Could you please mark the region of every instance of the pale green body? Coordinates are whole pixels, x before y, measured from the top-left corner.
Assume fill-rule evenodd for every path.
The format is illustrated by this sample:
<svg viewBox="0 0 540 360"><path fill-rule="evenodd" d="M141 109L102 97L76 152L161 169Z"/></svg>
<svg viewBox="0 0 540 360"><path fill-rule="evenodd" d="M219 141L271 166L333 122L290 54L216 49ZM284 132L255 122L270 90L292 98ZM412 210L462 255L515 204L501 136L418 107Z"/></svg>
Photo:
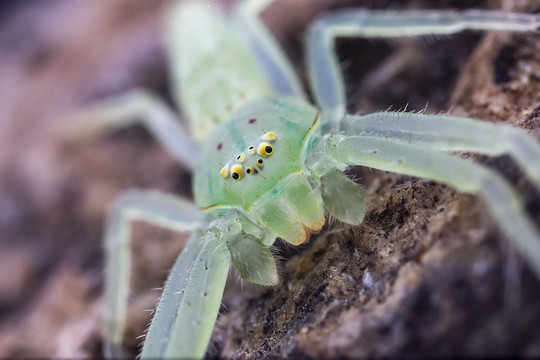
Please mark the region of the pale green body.
<svg viewBox="0 0 540 360"><path fill-rule="evenodd" d="M318 232L324 223L324 210L320 193L312 189L312 184L316 184L305 164L306 156L312 145L312 135L319 134L319 115L316 109L304 101L282 98L269 99L273 92L272 85L250 48L246 37L223 13L201 1L192 1L173 7L168 13L167 29L173 37L168 40L173 67L177 70L179 88L177 92L182 106L189 120L192 133L202 146L194 174L194 191L195 203L203 209L215 207L243 210L270 231L269 239L280 237L293 244L299 244L307 240L312 232ZM238 181L220 176L220 170L226 165L234 165L239 154L247 157L241 164L243 168L252 167L258 172L254 175L247 175ZM248 146L257 147L262 141L261 136L270 131L278 136L273 144L276 151L268 157L248 153ZM284 191L301 197L303 201L297 201L295 197L285 196ZM264 166L258 168L256 159L264 159ZM188 59L181 54L190 54ZM307 198L301 195L310 194Z"/></svg>
<svg viewBox="0 0 540 360"><path fill-rule="evenodd" d="M190 131L195 140L202 143L207 135L216 125L227 121L236 109L249 102L263 98L272 94L273 90L264 73L246 43L247 39L228 22L223 13L216 5L210 6L203 1L190 1L180 5L174 4L166 11L166 33L173 35L167 38L168 46L175 82L178 86L175 93L190 124Z"/></svg>
<svg viewBox="0 0 540 360"><path fill-rule="evenodd" d="M196 203L203 208L216 206L222 209L229 207L245 211L274 233L273 238L280 237L293 244L299 244L307 240L310 232L318 232L324 223L324 215L321 196L318 191L313 190L311 184L316 184L305 164L307 150L312 146L312 134L318 130L318 113L312 106L300 102L282 99L278 100L269 99L253 103L243 108L234 114L230 121L218 127L207 139L205 147L198 160L206 165L196 169L194 176L194 194ZM240 155L245 156L245 160L240 164L246 169L250 167L256 170L257 174L247 174L240 180L221 177L219 171L224 164L237 163L235 159ZM269 129L278 136L273 144L274 152L270 157L247 153L250 145L256 147L262 142L261 137ZM258 168L256 160L264 160L264 166ZM285 196L284 192L291 192L290 196Z"/></svg>
<svg viewBox="0 0 540 360"><path fill-rule="evenodd" d="M312 128L318 127L318 114L315 108L305 103L282 99L268 99L255 102L235 113L227 123L221 125L206 138L198 161L206 165L196 169L194 176L194 188L196 204L203 208L219 205L236 206L248 212L260 197L289 175L307 172L305 161L307 152L303 149L308 147ZM245 154L244 167L257 166L256 159L264 159L264 166L257 175L247 176L240 180L222 179L219 171L225 164L234 162L239 154ZM260 137L268 131L272 131L278 136L274 144L274 153L268 158L256 154L247 154L248 146L256 146L263 142Z"/></svg>
<svg viewBox="0 0 540 360"><path fill-rule="evenodd" d="M438 180L464 192L478 194L485 200L494 218L540 277L540 232L523 210L520 198L501 175L475 163L452 155L448 151L468 151L491 155L508 154L516 160L533 183L540 188L540 144L521 129L459 117L387 112L364 116L346 115L345 92L337 58L333 51L334 38L355 36L376 37L452 33L463 29L528 31L540 28L540 16L477 11L441 11L392 13L376 11L350 10L322 17L309 29L306 56L310 83L318 108L308 104L290 64L256 15L273 0L249 0L240 4L227 16L214 4L201 1L172 2L166 10L165 32L173 73L174 93L187 120L197 148L168 107L148 92L137 91L88 111L73 133L85 136L130 123L138 117L179 162L194 170L194 192L196 207L189 201L156 192L132 191L120 197L112 207L105 235L107 262L105 336L111 346L106 348L108 356L120 356L127 304L130 262L130 223L136 220L144 220L175 230L192 232L190 239L171 272L145 341L142 358L199 358L204 355L216 320L227 275L231 264L244 280L272 286L280 280L270 248L277 236L294 245L307 241L310 234L322 229L325 211L341 221L356 224L361 222L365 211L365 197L360 187L341 172L349 165L360 165Z"/></svg>

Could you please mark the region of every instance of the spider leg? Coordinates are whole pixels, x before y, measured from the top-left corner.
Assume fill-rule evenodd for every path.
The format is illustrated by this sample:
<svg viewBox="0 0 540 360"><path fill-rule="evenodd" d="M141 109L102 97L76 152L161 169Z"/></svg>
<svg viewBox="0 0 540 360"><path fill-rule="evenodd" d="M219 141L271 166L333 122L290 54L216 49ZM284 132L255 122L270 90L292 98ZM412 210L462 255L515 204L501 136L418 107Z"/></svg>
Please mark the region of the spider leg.
<svg viewBox="0 0 540 360"><path fill-rule="evenodd" d="M128 93L104 100L70 116L74 118L65 130L66 138L74 140L80 140L94 137L109 131L133 124L139 123L146 127L161 145L178 161L189 169L193 169L198 151L189 134L168 105L148 91L144 90L133 90Z"/></svg>
<svg viewBox="0 0 540 360"><path fill-rule="evenodd" d="M347 116L343 121L343 127L347 135L359 135L366 134L372 137L384 138L413 143L427 149L443 151L462 151L480 153L485 155L496 156L508 154L521 165L528 177L540 188L540 143L533 137L521 129L503 124L495 124L457 116L416 114L417 113L389 112L382 112L361 116Z"/></svg>
<svg viewBox="0 0 540 360"><path fill-rule="evenodd" d="M236 21L242 29L242 33L247 36L250 45L259 61L264 68L268 78L277 93L305 99L305 94L301 84L290 62L285 55L274 37L267 28L260 18L260 13L276 0L246 0L239 3L236 13Z"/></svg>
<svg viewBox="0 0 540 360"><path fill-rule="evenodd" d="M131 263L131 241L130 226L132 222L142 220L177 231L191 231L195 229L202 217L199 209L193 204L185 200L163 193L152 191L131 190L126 192L117 199L113 205L108 216L104 235L106 256L105 285L105 305L104 328L105 337L109 343L105 347L106 356L115 357L121 356L120 347L125 326L125 320L128 298L129 282ZM201 250L201 244L192 239L180 256L180 260L175 266L174 276L184 276L186 269L192 264L195 257Z"/></svg>
<svg viewBox="0 0 540 360"><path fill-rule="evenodd" d="M360 165L403 174L431 179L450 185L462 192L480 195L486 203L490 211L500 226L506 233L519 251L540 277L540 233L532 221L525 212L518 196L509 184L498 174L479 164L442 152L412 144L383 138L367 136L348 136L335 134L327 136L326 145L326 150L335 160L348 165Z"/></svg>
<svg viewBox="0 0 540 360"><path fill-rule="evenodd" d="M209 223L204 229L200 228L193 233L187 248L180 256L169 277L141 353L141 358L203 358L217 318L225 284L231 263L244 280L264 285L275 285L278 281L278 274L274 258L263 240L268 236L273 237L267 230L258 226L235 209L208 211L206 219Z"/></svg>
<svg viewBox="0 0 540 360"><path fill-rule="evenodd" d="M306 58L311 87L317 103L320 108L331 113L334 119L340 119L346 112L346 103L343 78L341 73L338 59L334 51L334 40L339 37L355 37L382 38L456 33L465 29L478 30L531 31L540 27L540 16L536 15L509 13L494 11L471 10L467 11L403 11L397 12L381 11L351 10L333 13L325 16L316 21L310 28L307 40L307 54Z"/></svg>
<svg viewBox="0 0 540 360"><path fill-rule="evenodd" d="M201 229L193 233L186 257L182 253L173 268L166 285L159 305L147 335L141 355L142 359L170 358L174 359L181 358L200 359L204 357L218 314L231 261L227 247L225 246L219 233L211 230L205 231Z"/></svg>

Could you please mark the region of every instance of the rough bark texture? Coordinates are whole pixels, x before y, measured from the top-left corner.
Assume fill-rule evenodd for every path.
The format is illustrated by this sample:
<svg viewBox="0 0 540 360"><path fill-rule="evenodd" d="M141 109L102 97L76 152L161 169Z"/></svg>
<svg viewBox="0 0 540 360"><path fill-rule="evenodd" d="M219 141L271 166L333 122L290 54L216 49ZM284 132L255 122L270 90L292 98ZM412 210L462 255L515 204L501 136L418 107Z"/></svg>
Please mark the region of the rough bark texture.
<svg viewBox="0 0 540 360"><path fill-rule="evenodd" d="M169 99L165 56L159 34L159 1L130 0L98 1L53 1L5 2L0 12L0 357L99 357L102 339L99 332L103 264L100 237L107 204L124 189L135 187L154 188L190 197L190 175L175 164L141 128L131 128L82 144L71 144L61 136L68 112L94 100L138 86L148 87ZM243 285L232 275L209 355L234 358L346 358L396 356L504 356L509 355L540 356L540 282L516 254L478 198L462 195L447 187L429 181L364 169L350 170L368 189L370 208L361 226L350 226L332 221L308 244L296 249L278 243L282 281L275 289ZM540 39L534 34L466 34L434 41L374 43L363 40L340 41L337 48L344 63L351 111L369 112L390 107L421 109L429 102L428 112L444 111L524 127L540 139ZM152 308L159 293L148 289L159 287L186 238L138 223L135 227L135 264L125 345L135 354L139 337L150 317L142 310ZM301 40L307 24L321 12L344 6L399 8L411 6L407 1L279 1L263 14L303 75ZM540 224L540 196L508 157L492 159L473 155L476 160L505 174L523 196L529 213ZM403 69L384 82L365 80L396 50L408 56ZM540 11L535 1L484 1L482 8ZM438 1L438 8L464 8L469 1ZM435 5L427 1L414 1L414 7L429 8Z"/></svg>

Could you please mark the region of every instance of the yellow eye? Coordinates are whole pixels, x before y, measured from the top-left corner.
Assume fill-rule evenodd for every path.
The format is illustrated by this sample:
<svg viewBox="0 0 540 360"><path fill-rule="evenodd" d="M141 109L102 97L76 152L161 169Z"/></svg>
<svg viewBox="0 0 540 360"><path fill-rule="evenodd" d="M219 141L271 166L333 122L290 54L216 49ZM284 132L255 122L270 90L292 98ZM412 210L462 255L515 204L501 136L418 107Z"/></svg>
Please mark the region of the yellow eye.
<svg viewBox="0 0 540 360"><path fill-rule="evenodd" d="M264 164L264 160L259 158L257 161L257 166L260 168L262 168Z"/></svg>
<svg viewBox="0 0 540 360"><path fill-rule="evenodd" d="M260 138L264 141L275 141L277 139L277 135L274 133L272 132L268 132Z"/></svg>
<svg viewBox="0 0 540 360"><path fill-rule="evenodd" d="M255 147L253 146L249 146L248 150L248 154L253 155L255 152Z"/></svg>
<svg viewBox="0 0 540 360"><path fill-rule="evenodd" d="M271 156L273 152L273 147L270 143L266 142L261 142L263 143L260 143L257 149L257 153L262 156L267 157Z"/></svg>
<svg viewBox="0 0 540 360"><path fill-rule="evenodd" d="M246 174L253 175L257 173L257 170L255 169L251 166L250 166L246 168Z"/></svg>
<svg viewBox="0 0 540 360"><path fill-rule="evenodd" d="M238 164L236 164L231 167L231 169L230 174L233 179L238 181L244 177L244 170L242 166Z"/></svg>
<svg viewBox="0 0 540 360"><path fill-rule="evenodd" d="M241 162L239 163L243 163L245 160L245 155L241 154L237 156L236 161Z"/></svg>
<svg viewBox="0 0 540 360"><path fill-rule="evenodd" d="M225 165L221 170L221 176L224 180L225 179L228 177L229 173L229 167L230 169L229 165Z"/></svg>

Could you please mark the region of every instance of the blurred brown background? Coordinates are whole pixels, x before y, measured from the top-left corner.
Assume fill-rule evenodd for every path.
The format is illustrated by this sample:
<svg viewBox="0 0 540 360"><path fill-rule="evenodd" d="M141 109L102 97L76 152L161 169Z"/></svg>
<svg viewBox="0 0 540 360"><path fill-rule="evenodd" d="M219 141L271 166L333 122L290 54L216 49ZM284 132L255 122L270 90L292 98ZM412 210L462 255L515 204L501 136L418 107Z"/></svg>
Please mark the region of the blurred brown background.
<svg viewBox="0 0 540 360"><path fill-rule="evenodd" d="M34 1L4 1L0 7L0 358L55 357L76 358L99 357L102 342L99 331L101 305L103 257L101 247L101 230L108 203L123 190L134 187L159 189L190 197L190 175L180 167L140 128L133 127L81 144L69 143L60 135L69 118L64 114L96 100L135 87L148 87L170 100L166 61L160 35L160 10L163 0ZM363 225L355 227L332 222L307 245L297 249L278 244L283 284L273 289L242 284L232 274L209 356L257 358L266 357L319 358L394 356L477 356L540 355L540 288L538 280L515 253L479 201L432 182L359 168L353 172L368 188L371 202ZM339 40L337 46L344 68L351 111L367 112L389 108L423 109L429 102L428 112L444 111L519 125L540 138L540 37L536 34L470 34L410 41ZM282 43L303 78L302 49L306 25L318 15L336 8L354 6L389 9L412 8L462 8L473 7L540 12L537 1L402 1L304 0L300 1L278 1L264 13L264 19ZM135 263L126 346L134 354L150 315L142 310L151 309L160 292L149 290L160 286L186 237L142 224L135 225ZM524 196L528 211L540 224L540 195L524 178L509 158L490 159L474 157L505 174ZM374 75L394 53L405 56L404 64L388 80Z"/></svg>

